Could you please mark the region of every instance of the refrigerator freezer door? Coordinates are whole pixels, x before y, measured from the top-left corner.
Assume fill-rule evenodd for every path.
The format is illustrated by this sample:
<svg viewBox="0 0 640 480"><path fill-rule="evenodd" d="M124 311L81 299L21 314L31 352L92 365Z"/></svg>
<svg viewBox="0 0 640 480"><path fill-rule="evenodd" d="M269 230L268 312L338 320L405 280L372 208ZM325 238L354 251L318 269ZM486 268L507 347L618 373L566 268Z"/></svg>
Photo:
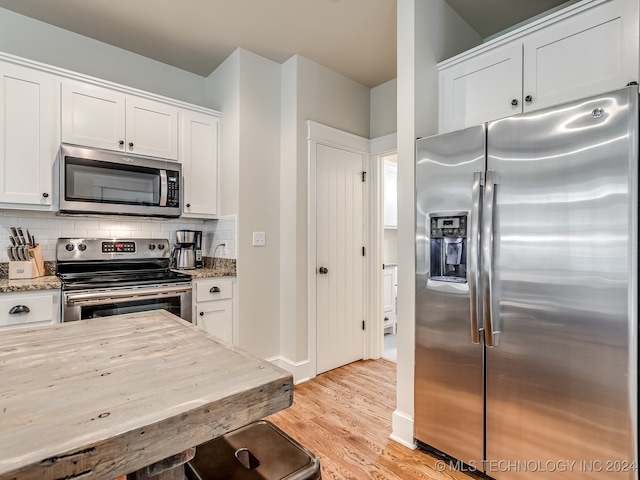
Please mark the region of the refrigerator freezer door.
<svg viewBox="0 0 640 480"><path fill-rule="evenodd" d="M489 123L487 146L488 168L496 171L494 227L494 309L497 346L486 350L486 423L487 474L500 480L545 479L637 479L637 300L638 111L636 87L554 108Z"/></svg>
<svg viewBox="0 0 640 480"><path fill-rule="evenodd" d="M434 219L434 226L458 228L468 217L472 204L472 188L474 181L474 172L485 170L485 130L483 125L456 132L417 140L416 191L416 353L415 380L415 437L424 445L446 453L466 463L479 465L483 457L483 345L472 344L469 289L467 281L440 281L429 278L433 266L430 256L431 231L430 222L435 214L441 216L442 224ZM459 257L448 256L443 263L467 262L453 240L447 239L450 251L454 244Z"/></svg>

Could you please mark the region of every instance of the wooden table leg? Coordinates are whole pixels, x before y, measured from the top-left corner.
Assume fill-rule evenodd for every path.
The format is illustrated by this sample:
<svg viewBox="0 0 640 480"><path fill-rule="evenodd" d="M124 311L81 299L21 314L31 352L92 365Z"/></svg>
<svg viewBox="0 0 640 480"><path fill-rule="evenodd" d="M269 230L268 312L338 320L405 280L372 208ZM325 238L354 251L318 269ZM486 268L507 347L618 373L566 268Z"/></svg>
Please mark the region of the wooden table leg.
<svg viewBox="0 0 640 480"><path fill-rule="evenodd" d="M184 480L185 476L184 469L184 464L190 460L195 456L195 447L193 447L173 456L147 466L142 469L127 475L127 480Z"/></svg>

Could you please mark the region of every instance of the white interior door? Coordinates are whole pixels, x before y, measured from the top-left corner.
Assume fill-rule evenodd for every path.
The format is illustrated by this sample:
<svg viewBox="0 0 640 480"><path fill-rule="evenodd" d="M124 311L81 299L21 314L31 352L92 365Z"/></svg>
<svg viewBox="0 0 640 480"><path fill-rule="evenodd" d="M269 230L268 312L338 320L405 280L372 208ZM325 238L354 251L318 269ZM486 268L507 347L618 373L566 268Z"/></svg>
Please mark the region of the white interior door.
<svg viewBox="0 0 640 480"><path fill-rule="evenodd" d="M318 144L316 148L316 357L316 370L318 374L363 358L364 336L363 324L364 316L363 195L362 173L363 169L363 155L329 146Z"/></svg>

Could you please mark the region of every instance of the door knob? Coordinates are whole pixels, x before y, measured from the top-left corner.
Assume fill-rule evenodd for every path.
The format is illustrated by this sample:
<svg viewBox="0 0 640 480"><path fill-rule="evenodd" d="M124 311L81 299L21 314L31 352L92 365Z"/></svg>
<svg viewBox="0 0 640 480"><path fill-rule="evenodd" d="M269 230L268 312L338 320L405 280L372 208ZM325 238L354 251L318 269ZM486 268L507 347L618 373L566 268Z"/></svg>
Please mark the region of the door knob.
<svg viewBox="0 0 640 480"><path fill-rule="evenodd" d="M320 267L319 269L319 273L324 275L328 273L328 269L325 267Z"/></svg>

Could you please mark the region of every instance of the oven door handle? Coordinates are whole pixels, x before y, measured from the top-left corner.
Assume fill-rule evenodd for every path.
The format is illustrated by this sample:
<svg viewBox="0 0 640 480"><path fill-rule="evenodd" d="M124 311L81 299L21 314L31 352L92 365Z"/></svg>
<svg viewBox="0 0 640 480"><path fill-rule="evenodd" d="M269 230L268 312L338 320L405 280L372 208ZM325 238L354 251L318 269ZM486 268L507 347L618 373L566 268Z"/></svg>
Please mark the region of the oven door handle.
<svg viewBox="0 0 640 480"><path fill-rule="evenodd" d="M103 303L114 300L142 299L146 298L163 297L168 295L186 293L192 290L191 286L186 287L177 287L145 289L136 289L108 292L110 291L104 291L92 293L82 292L84 293L67 293L65 300L68 305L79 303L88 304L96 304Z"/></svg>

